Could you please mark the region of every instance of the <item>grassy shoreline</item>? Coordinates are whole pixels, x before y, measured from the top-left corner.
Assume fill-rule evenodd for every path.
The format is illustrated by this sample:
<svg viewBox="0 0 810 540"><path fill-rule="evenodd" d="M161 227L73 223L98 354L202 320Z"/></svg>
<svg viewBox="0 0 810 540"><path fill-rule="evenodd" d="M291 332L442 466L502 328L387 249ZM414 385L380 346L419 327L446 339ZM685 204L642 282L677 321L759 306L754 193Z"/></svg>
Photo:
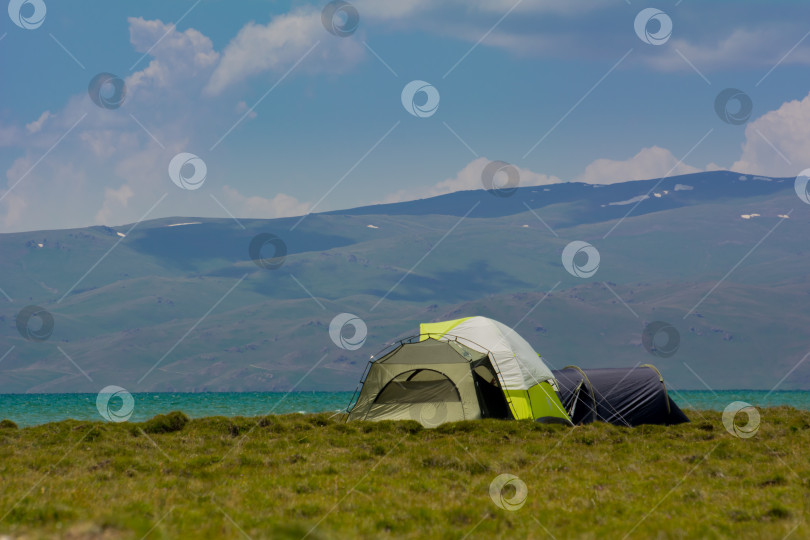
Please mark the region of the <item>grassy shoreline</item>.
<svg viewBox="0 0 810 540"><path fill-rule="evenodd" d="M344 423L328 414L270 416L265 418L217 417L190 420L177 412L144 422L117 424L71 420L20 429L0 426L0 538L229 538L466 538L624 538L775 538L810 536L810 524L805 523L810 509L810 411L776 407L761 409L761 426L754 437L742 440L726 431L719 412L687 410L692 422L681 426L622 428L599 423L572 428L523 422L486 420L452 423L427 431L414 422ZM501 474L515 475L529 490L522 507L515 511L501 509L490 496L490 483ZM515 493L507 487L503 494L509 500Z"/></svg>

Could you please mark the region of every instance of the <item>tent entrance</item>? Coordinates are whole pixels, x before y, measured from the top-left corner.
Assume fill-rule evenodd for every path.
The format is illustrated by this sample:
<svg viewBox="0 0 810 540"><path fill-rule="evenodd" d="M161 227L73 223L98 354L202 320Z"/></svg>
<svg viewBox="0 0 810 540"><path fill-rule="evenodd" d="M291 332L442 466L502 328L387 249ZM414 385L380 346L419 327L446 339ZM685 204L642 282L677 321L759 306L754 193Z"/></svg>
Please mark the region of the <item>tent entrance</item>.
<svg viewBox="0 0 810 540"><path fill-rule="evenodd" d="M465 407L460 390L452 379L446 374L430 368L416 368L399 373L386 383L371 403L365 418L374 419L411 419L419 422L426 427L434 427L446 421L465 420Z"/></svg>
<svg viewBox="0 0 810 540"><path fill-rule="evenodd" d="M566 366L564 370L572 369L577 371L581 378L572 391L564 394L561 400L573 423L578 425L593 422L597 420L597 404L595 392L587 375L580 367L571 365L573 366Z"/></svg>
<svg viewBox="0 0 810 540"><path fill-rule="evenodd" d="M399 374L388 382L379 393L375 399L373 404L404 404L438 402L460 402L461 400L459 392L454 383L444 374L431 369L413 369Z"/></svg>
<svg viewBox="0 0 810 540"><path fill-rule="evenodd" d="M487 418L510 419L514 418L501 386L497 375L493 367L488 358L479 363L473 370L472 374L481 412L482 418Z"/></svg>

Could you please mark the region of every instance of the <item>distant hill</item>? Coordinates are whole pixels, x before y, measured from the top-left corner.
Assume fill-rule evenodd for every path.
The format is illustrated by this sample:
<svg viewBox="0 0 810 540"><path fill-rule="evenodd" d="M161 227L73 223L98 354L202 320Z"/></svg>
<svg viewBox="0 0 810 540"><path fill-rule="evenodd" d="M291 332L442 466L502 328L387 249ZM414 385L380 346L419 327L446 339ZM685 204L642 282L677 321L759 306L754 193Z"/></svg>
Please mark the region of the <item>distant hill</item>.
<svg viewBox="0 0 810 540"><path fill-rule="evenodd" d="M771 388L810 351L810 285L808 281L810 208L795 195L791 178L764 178L719 171L601 186L575 183L519 188L506 198L482 190L460 192L433 198L310 215L304 219L234 220L185 217L154 220L130 226L0 234L0 287L13 301L0 297L0 392L96 392L110 383L135 391L268 390L354 390L369 358L394 339L416 333L419 322L481 314L515 325L552 366L607 367L654 363L675 388ZM589 242L599 251L601 262L595 276L585 279L568 274L561 262L562 249L574 239ZM345 311L364 319L369 332L364 345L355 351L338 348L329 337L329 321ZM680 348L668 359L652 355L642 345L642 332L647 322L668 321L680 334ZM28 305L39 305L54 316L53 335L41 342L23 340L15 323L18 312ZM249 258L250 242L259 234L274 234L286 244L287 257L278 269L263 269ZM779 388L810 388L810 360L791 372Z"/></svg>

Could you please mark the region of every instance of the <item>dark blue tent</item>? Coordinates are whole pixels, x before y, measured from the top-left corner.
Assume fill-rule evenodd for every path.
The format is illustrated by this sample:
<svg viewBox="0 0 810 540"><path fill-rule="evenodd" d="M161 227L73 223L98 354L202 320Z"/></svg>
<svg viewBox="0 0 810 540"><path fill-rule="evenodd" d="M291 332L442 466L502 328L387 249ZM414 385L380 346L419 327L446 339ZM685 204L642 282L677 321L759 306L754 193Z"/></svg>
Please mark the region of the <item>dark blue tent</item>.
<svg viewBox="0 0 810 540"><path fill-rule="evenodd" d="M663 378L654 366L646 364L633 368L589 369L583 370L576 366L568 366L561 370L554 370L553 374L557 380L560 399L574 424L583 424L597 421L601 421L617 425L632 426L643 424L659 424L666 425L677 424L690 421L669 396Z"/></svg>

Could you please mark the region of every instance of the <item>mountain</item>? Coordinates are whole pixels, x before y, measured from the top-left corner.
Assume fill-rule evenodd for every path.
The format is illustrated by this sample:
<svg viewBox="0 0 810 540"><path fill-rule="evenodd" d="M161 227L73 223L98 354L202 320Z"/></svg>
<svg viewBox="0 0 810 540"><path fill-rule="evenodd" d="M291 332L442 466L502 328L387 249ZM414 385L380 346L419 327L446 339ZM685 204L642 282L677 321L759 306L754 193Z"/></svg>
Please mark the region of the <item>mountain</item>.
<svg viewBox="0 0 810 540"><path fill-rule="evenodd" d="M417 332L419 322L474 315L490 316L512 326L533 344L551 366L607 367L654 363L674 388L771 388L785 377L778 388L810 388L810 362L801 362L810 349L810 285L808 281L810 208L795 195L793 178L755 177L721 171L600 186L574 183L518 188L512 193L465 191L428 199L280 219L168 218L121 226L0 234L0 341L0 392L95 392L112 383L132 391L354 390L370 357L394 340ZM563 267L561 253L571 241L586 241L599 251L600 265L592 278L575 277ZM341 349L330 339L329 324L339 313L353 313L366 323L368 335L359 350ZM15 321L28 305L40 306L53 316L53 330L45 341L24 340ZM251 241L276 235L287 248L281 267L268 269L250 259ZM659 332L657 356L648 352L641 338L645 327L654 320L669 323L679 333L679 348L669 357ZM276 254L270 241L261 253L264 258ZM35 331L39 320L35 317L27 327Z"/></svg>

